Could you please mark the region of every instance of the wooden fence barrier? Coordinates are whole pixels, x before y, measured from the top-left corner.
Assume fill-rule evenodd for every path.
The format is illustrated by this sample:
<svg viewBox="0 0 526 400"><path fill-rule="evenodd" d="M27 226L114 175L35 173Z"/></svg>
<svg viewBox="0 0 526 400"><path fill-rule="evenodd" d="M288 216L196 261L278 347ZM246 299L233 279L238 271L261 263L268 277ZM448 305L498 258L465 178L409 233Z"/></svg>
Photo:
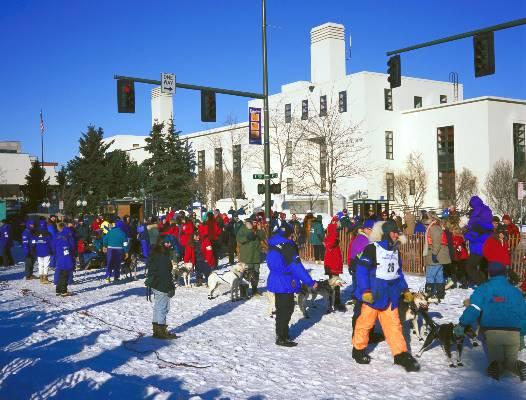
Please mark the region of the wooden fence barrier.
<svg viewBox="0 0 526 400"><path fill-rule="evenodd" d="M423 250L425 241L423 233L414 235L407 236L407 242L400 246L403 266L403 271L412 274L421 275L425 275L425 264L423 254ZM522 238L518 237L511 237L509 241L511 252L511 269L517 273L521 277L526 278L526 235L522 234ZM347 264L347 260L350 238L350 234L344 232L340 232L340 247L345 265ZM307 261L314 261L314 255L313 246L308 243L299 246L300 254L300 259Z"/></svg>

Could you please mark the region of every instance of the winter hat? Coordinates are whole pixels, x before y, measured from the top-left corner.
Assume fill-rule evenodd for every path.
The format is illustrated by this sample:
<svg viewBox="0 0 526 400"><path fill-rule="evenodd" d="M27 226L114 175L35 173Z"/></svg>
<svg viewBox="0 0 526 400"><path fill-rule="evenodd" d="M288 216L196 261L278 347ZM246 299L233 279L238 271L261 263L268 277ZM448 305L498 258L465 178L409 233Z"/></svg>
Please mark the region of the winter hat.
<svg viewBox="0 0 526 400"><path fill-rule="evenodd" d="M332 217L331 222L338 222L339 220L338 216L336 215Z"/></svg>
<svg viewBox="0 0 526 400"><path fill-rule="evenodd" d="M506 216L505 214L502 218L502 221L508 220L510 222L512 221L510 216L506 214Z"/></svg>
<svg viewBox="0 0 526 400"><path fill-rule="evenodd" d="M498 276L507 274L506 273L506 267L504 264L497 262L492 262L488 263L488 273L490 277Z"/></svg>
<svg viewBox="0 0 526 400"><path fill-rule="evenodd" d="M284 237L287 238L293 233L293 229L292 228L288 223L284 223L280 228L279 234Z"/></svg>
<svg viewBox="0 0 526 400"><path fill-rule="evenodd" d="M382 226L382 231L384 234L388 234L391 232L401 233L397 225L394 221L390 220L387 220Z"/></svg>
<svg viewBox="0 0 526 400"><path fill-rule="evenodd" d="M498 216L493 216L492 218L492 222L500 223L500 220Z"/></svg>
<svg viewBox="0 0 526 400"><path fill-rule="evenodd" d="M364 221L362 228L365 229L372 229L375 223L375 221L371 219L368 219Z"/></svg>
<svg viewBox="0 0 526 400"><path fill-rule="evenodd" d="M322 215L318 215L317 214L316 219L321 222L323 219Z"/></svg>

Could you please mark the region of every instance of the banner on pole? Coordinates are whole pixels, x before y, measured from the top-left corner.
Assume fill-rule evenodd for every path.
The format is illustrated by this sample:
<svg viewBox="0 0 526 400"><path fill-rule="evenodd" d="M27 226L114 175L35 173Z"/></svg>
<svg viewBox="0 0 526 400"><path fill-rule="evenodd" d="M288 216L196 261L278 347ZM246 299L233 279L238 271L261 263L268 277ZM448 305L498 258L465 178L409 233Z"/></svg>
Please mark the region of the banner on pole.
<svg viewBox="0 0 526 400"><path fill-rule="evenodd" d="M262 145L261 130L261 108L249 107L249 144L257 144Z"/></svg>

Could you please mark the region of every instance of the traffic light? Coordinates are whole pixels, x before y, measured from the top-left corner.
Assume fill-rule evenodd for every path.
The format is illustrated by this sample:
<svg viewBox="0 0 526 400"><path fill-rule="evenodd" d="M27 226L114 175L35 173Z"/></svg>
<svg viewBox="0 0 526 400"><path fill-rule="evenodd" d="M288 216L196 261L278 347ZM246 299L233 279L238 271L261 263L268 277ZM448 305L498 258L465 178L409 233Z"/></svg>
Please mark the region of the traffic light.
<svg viewBox="0 0 526 400"><path fill-rule="evenodd" d="M281 184L272 184L270 185L271 193L274 194L281 194Z"/></svg>
<svg viewBox="0 0 526 400"><path fill-rule="evenodd" d="M265 184L258 184L258 194L265 194Z"/></svg>
<svg viewBox="0 0 526 400"><path fill-rule="evenodd" d="M387 64L388 68L387 72L389 76L388 79L391 89L401 86L401 59L399 54L394 56L390 57Z"/></svg>
<svg viewBox="0 0 526 400"><path fill-rule="evenodd" d="M216 122L216 103L215 92L202 90L201 93L201 120L204 122Z"/></svg>
<svg viewBox="0 0 526 400"><path fill-rule="evenodd" d="M135 100L134 81L129 80L125 79L118 79L117 82L118 111L120 113L135 113Z"/></svg>
<svg viewBox="0 0 526 400"><path fill-rule="evenodd" d="M475 77L479 77L494 74L495 72L494 36L493 31L473 35L474 57Z"/></svg>

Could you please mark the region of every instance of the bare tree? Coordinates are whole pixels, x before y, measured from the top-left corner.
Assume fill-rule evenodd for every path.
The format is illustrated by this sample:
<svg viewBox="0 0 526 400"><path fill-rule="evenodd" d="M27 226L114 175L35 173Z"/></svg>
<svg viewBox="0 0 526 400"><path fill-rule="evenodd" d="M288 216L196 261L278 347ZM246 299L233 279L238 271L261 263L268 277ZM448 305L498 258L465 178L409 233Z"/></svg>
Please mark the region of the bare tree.
<svg viewBox="0 0 526 400"><path fill-rule="evenodd" d="M354 124L344 118L348 114L340 112L337 99L333 103L332 98L325 97L325 105L322 109L321 101L319 110L314 107L309 110L309 117L299 121L300 128L296 130L303 135L294 155L293 175L305 186L310 186L322 192L328 192L330 215L334 213L333 201L334 187L341 178L349 178L364 175L366 171L366 159L368 155L368 149L363 139L359 124ZM312 105L313 101L308 102Z"/></svg>
<svg viewBox="0 0 526 400"><path fill-rule="evenodd" d="M209 147L212 152L217 148L222 148L223 186L223 191L232 201L236 210L238 207L237 200L239 194L244 193L242 185L242 179L236 179L234 172L233 160L235 155L235 148L240 149L241 155L239 163L242 170L257 161L257 149L254 149L250 146L244 146L248 134L246 129L242 129L238 126L237 121L233 116L229 115L225 121L226 131L224 135L211 135L209 138ZM213 181L210 187L214 187Z"/></svg>
<svg viewBox="0 0 526 400"><path fill-rule="evenodd" d="M403 206L404 209L412 209L413 213L417 213L424 203L424 199L427 192L427 173L425 169L423 157L422 153L412 152L408 156L405 162L405 170L394 173L394 196L396 202Z"/></svg>
<svg viewBox="0 0 526 400"><path fill-rule="evenodd" d="M485 180L485 185L484 194L486 195L488 204L494 212L501 214L509 214L513 217L518 217L519 213L519 203L517 199L517 195L513 173L513 165L510 161L501 159L494 164L493 168L488 174Z"/></svg>
<svg viewBox="0 0 526 400"><path fill-rule="evenodd" d="M464 167L460 173L456 173L455 180L455 199L454 203L458 210L467 210L469 207L469 202L472 196L478 194L478 179L472 172L472 171Z"/></svg>

